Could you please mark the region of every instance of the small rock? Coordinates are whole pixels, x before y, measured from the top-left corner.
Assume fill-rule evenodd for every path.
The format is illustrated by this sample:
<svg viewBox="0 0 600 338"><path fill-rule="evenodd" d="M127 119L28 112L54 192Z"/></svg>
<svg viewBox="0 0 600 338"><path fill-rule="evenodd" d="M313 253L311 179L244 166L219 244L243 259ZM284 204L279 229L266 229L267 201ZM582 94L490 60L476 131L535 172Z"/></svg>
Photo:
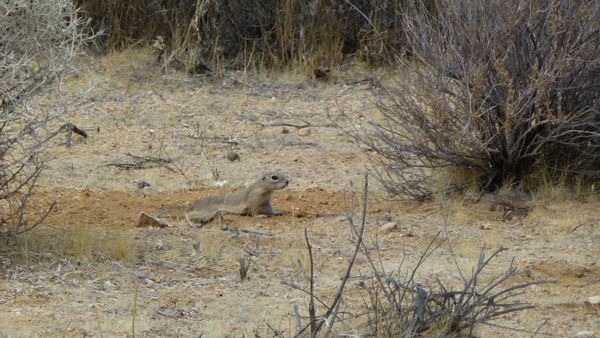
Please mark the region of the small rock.
<svg viewBox="0 0 600 338"><path fill-rule="evenodd" d="M289 134L289 129L284 127L283 127L281 131L282 134Z"/></svg>
<svg viewBox="0 0 600 338"><path fill-rule="evenodd" d="M155 249L159 250L163 250L165 247L165 246L162 240L160 239L156 242L155 247Z"/></svg>
<svg viewBox="0 0 600 338"><path fill-rule="evenodd" d="M594 332L588 331L578 331L580 332L575 333L574 337L595 337L595 336Z"/></svg>
<svg viewBox="0 0 600 338"><path fill-rule="evenodd" d="M587 298L586 303L590 304L591 305L595 305L600 304L600 296L591 296Z"/></svg>
<svg viewBox="0 0 600 338"><path fill-rule="evenodd" d="M137 185L138 189L144 189L146 187L150 187L151 185L151 184L147 182L142 180L143 181L139 181Z"/></svg>
<svg viewBox="0 0 600 338"><path fill-rule="evenodd" d="M480 225L480 229L485 230L489 230L491 229L491 225L488 223L483 223Z"/></svg>
<svg viewBox="0 0 600 338"><path fill-rule="evenodd" d="M138 221L137 226L140 227L154 226L161 227L166 227L169 225L168 224L156 218L151 216L144 212L141 212Z"/></svg>
<svg viewBox="0 0 600 338"><path fill-rule="evenodd" d="M232 162L236 161L240 161L240 157L238 153L231 151L227 153L226 156L227 159Z"/></svg>
<svg viewBox="0 0 600 338"><path fill-rule="evenodd" d="M387 234L393 231L397 227L397 223L393 222L388 222L383 225L378 229L378 233L381 234Z"/></svg>
<svg viewBox="0 0 600 338"><path fill-rule="evenodd" d="M111 97L110 95L110 99L113 101L118 102L123 102L125 100L125 96L121 95L113 95Z"/></svg>
<svg viewBox="0 0 600 338"><path fill-rule="evenodd" d="M222 188L222 187L226 187L228 185L228 181L226 180L220 180L215 182L215 186Z"/></svg>
<svg viewBox="0 0 600 338"><path fill-rule="evenodd" d="M311 135L311 130L307 128L302 128L298 131L298 135L301 136L307 136Z"/></svg>

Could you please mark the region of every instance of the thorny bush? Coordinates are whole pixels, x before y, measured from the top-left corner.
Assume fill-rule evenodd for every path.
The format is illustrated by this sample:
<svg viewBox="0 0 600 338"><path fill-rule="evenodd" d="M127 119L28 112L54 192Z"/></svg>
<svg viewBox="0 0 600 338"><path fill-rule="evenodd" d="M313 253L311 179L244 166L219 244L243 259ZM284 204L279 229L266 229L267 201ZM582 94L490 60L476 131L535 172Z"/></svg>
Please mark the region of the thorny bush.
<svg viewBox="0 0 600 338"><path fill-rule="evenodd" d="M27 0L10 0L0 2L0 237L19 234L32 228L41 223L52 207L51 205L34 213L31 207L31 198L48 158L45 151L49 140L57 133L52 133L47 130L49 122L61 116L64 110L36 112L28 107L27 100L31 95L49 86L60 76L70 69L69 64L79 52L82 45L93 37L82 33L83 22L78 17L76 9L70 0L31 1Z"/></svg>
<svg viewBox="0 0 600 338"><path fill-rule="evenodd" d="M381 163L380 177L390 194L426 199L438 191L451 191L473 185L482 191L492 191L511 181L534 190L542 172L552 175L566 175L570 178L583 178L588 181L600 179L600 47L600 1L554 1L495 0L487 1L457 0L443 1L432 1L432 8L416 3L402 21L413 55L403 65L411 75L403 82L378 92L376 99L382 115L372 121L370 132L357 134L359 138L380 155ZM449 180L448 173L460 173L463 180Z"/></svg>

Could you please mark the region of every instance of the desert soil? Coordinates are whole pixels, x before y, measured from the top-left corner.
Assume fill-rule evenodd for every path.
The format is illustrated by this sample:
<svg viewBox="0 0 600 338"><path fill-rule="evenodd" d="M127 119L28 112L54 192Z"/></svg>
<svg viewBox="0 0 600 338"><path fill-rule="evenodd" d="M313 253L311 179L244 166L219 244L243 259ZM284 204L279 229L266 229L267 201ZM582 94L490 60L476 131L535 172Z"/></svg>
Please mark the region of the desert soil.
<svg viewBox="0 0 600 338"><path fill-rule="evenodd" d="M401 80L401 75L365 69L358 64L334 70L332 80L320 83L301 74L251 75L232 72L222 80L176 73L162 74L145 51L129 51L118 55L85 58L82 70L61 83L64 96L75 100L60 123L70 122L88 132L88 139L76 135L68 148L63 134L54 140L50 160L34 203L41 208L54 199L58 205L43 225L19 239L2 244L0 291L0 336L20 337L137 336L270 337L281 331L286 337L296 333L295 305L306 324L308 297L301 289L308 289L309 260L303 234L306 229L315 255L315 293L326 303L332 302L356 242L347 219L360 203L364 172L372 172L372 152L352 140L338 125L349 129L352 125L342 114L350 116L357 127L363 129L376 111L372 101L373 78ZM513 212L487 198L476 203L460 197L419 203L390 199L371 174L365 239L371 249L377 243L381 264L389 271L408 273L434 237L448 238L417 271L417 280L424 285L433 285L435 275L450 285L457 285L460 277L456 265L469 275L483 245L488 253L502 246L508 249L492 262L485 275L490 278L503 273L512 261L524 273L512 282L554 281L527 288L517 299L536 307L504 317L496 323L523 331L482 327L477 334L483 337L530 337L534 335L600 337L600 306L586 303L589 297L600 296L600 202L592 198L584 203L559 197L529 200L525 211ZM139 212L153 213L167 206L186 204L198 198L242 187L271 169L285 170L292 178L292 184L274 195L274 207L287 213L281 217L261 218L228 215L199 228L176 218L169 227L136 227ZM343 319L364 313L368 298L363 286L370 283L371 271L364 255L359 255L343 299ZM38 95L28 103L34 111L57 109L55 91ZM360 317L335 324L336 334L361 334ZM140 168L121 168L141 158L166 160ZM251 264L245 281L240 281L240 258ZM396 223L392 231L378 231L382 224ZM228 161L228 152L238 153L240 161ZM355 219L358 224L361 213L356 209Z"/></svg>

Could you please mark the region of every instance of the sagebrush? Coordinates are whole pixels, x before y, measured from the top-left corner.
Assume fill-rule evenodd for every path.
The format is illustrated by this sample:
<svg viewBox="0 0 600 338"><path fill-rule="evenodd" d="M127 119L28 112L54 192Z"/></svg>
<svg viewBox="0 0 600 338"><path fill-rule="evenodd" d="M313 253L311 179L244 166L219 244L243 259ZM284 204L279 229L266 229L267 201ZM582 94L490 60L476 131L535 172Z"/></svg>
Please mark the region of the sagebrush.
<svg viewBox="0 0 600 338"><path fill-rule="evenodd" d="M493 191L509 180L534 191L540 171L554 176L583 177L591 182L600 178L600 39L600 3L584 1L550 1L534 2L519 0L499 1L450 0L432 1L428 8L422 3L415 4L403 18L403 27L413 55L402 64L410 77L377 93L377 100L382 116L373 120L371 132L357 136L380 155L382 180L389 193L423 199L430 198L438 191L456 190L472 184L482 191ZM458 173L467 180L453 182L447 178Z"/></svg>

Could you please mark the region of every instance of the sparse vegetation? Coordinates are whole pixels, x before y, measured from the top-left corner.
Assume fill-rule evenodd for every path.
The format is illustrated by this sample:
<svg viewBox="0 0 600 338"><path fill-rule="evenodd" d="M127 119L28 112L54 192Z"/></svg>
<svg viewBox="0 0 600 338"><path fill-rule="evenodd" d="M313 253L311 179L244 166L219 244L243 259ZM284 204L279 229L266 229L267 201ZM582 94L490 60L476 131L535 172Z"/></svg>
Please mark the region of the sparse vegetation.
<svg viewBox="0 0 600 338"><path fill-rule="evenodd" d="M371 269L371 276L363 276L362 288L366 294L365 301L366 310L361 316L368 318L358 326L347 325L356 329L360 327L365 335L380 337L452 337L473 336L475 329L484 325L495 325L494 321L509 314L532 308L532 306L517 299L529 286L542 283L538 281L523 283L516 282L516 277L521 274L512 262L505 272L491 277L487 272L491 261L506 249L501 247L487 256L485 248L481 248L478 259L470 276L463 273L464 267L455 266L463 284L455 289L435 275L435 287L421 284L417 279L419 272L433 253L444 244L448 242L439 237L439 233L430 241L411 270L405 271L404 258L400 259L400 266L392 272L386 272L382 265L378 267L374 257L382 257L377 242L370 246L363 242L367 215L368 178L366 174L360 227L355 226L353 213L347 217L350 224L351 231L356 237L356 243L345 273L331 304L326 304L318 298L315 289L315 274L312 247L306 229L304 234L310 261L309 287L304 290L309 296L309 323L300 329L295 336L308 334L312 337L330 334L334 329L334 324L342 320L337 314L344 311L342 300L358 254L362 252ZM322 315L316 315L315 299L318 299L324 309ZM287 284L297 288L292 282Z"/></svg>
<svg viewBox="0 0 600 338"><path fill-rule="evenodd" d="M534 191L545 177L538 177L544 171L553 181L564 175L567 183L581 178L590 185L600 177L600 92L597 79L600 75L600 3L577 1L573 2L551 1L546 2L453 0L433 2L433 11L420 3L413 6L402 22L413 57L404 63L409 75L407 79L378 93L377 99L382 117L372 123L371 134L358 136L381 156L381 178L389 193L421 199L431 198L440 184L445 191L460 189L472 184L482 191L494 191L509 180L529 191ZM458 171L470 179L447 182L439 175L445 171Z"/></svg>
<svg viewBox="0 0 600 338"><path fill-rule="evenodd" d="M402 267L395 273L386 274L382 271L373 272L384 276L384 282L374 280L363 288L367 294L367 330L375 336L390 337L409 337L421 335L428 337L453 337L472 336L480 326L493 325L495 321L509 314L532 308L529 304L519 301L518 297L524 293L526 288L540 282L516 283L517 276L521 274L512 263L504 273L496 276L490 276L487 272L489 263L505 249L501 248L486 256L486 251L482 248L478 261L470 276L464 276L460 267L456 267L463 279L463 285L453 290L447 283L438 278L435 279L436 286L425 286L414 279L420 267L435 248L441 244L432 244L424 251L420 261L406 276L401 276Z"/></svg>
<svg viewBox="0 0 600 338"><path fill-rule="evenodd" d="M1 168L0 179L14 177L26 181L15 201L0 201L0 336L88 337L136 336L308 337L358 336L399 337L598 336L597 306L588 300L597 294L600 268L596 262L600 212L593 174L554 169L544 145L528 176L492 175L492 166L426 162L426 150L456 150L455 156L468 156L467 151L495 149L511 129L530 117L509 104L532 110L537 127L528 132L534 142L553 142L544 132L576 120L570 113L587 101L565 88L570 68L595 69L575 50L562 59L545 56L564 51L552 36L561 34L569 46L568 24L559 9L568 1L546 2L552 8L515 6L506 14L500 1L311 0L307 1L141 0L116 1L72 0L85 9L76 15L108 33L95 39L102 51L76 59L77 70L69 73L73 52L56 61L63 68L35 91L3 91L0 130L12 143L11 157L0 157ZM161 209L229 191L253 181L257 173L278 168L291 173L292 185L274 196L273 205L285 214L268 218L228 215L199 227L183 216L164 222L137 222L143 214L150 220ZM491 46L531 40L520 35L521 29L551 39L539 49L544 55L520 63L514 60L532 46L523 44L515 55ZM380 174L386 187L376 183L363 191L364 204L359 204L361 173L378 155L384 155ZM450 64L463 59L466 72L441 74L425 56L438 53ZM5 2L22 6L25 16L37 6L63 23L55 7L27 0ZM13 232L9 207L24 200L21 229ZM76 126L86 132L65 146L61 128ZM594 84L573 76L571 82L591 98ZM441 39L449 50L427 49L419 38ZM418 145L423 152L404 157L406 167L398 166L393 157ZM40 56L27 71L17 71L16 83L46 64ZM499 134L479 149L485 129L495 122ZM360 145L337 127L351 128L354 121L358 135L370 148ZM473 114L466 119L463 93L471 91ZM466 16L486 29L458 26L459 16ZM0 29L2 57L20 49L5 42ZM476 44L481 33L490 47L460 54ZM528 23L507 30L504 17L521 19ZM385 187L395 193L429 201L389 199ZM536 63L527 76L511 73L513 64L528 71L527 62ZM572 1L569 8L590 5L581 15L593 15L593 4ZM42 48L49 53L67 42L55 40ZM545 16L552 29L545 33L536 15ZM479 13L484 7L499 11L493 18ZM589 33L584 26L573 33L576 40ZM532 197L514 188L534 189L540 187ZM197 77L167 68L212 75ZM491 68L496 88L485 81ZM496 159L500 152L488 151L484 155ZM498 100L495 92L517 101ZM497 30L486 31L492 18ZM585 40L578 47L593 51ZM540 71L557 71L544 78ZM481 58L506 57L485 62Z"/></svg>
<svg viewBox="0 0 600 338"><path fill-rule="evenodd" d="M12 258L14 262L30 264L31 262L48 261L59 259L75 259L81 262L96 262L117 260L128 261L133 258L135 251L135 242L129 233L125 231L105 229L88 225L81 226L53 227L48 227L25 233L12 241L10 247L15 249Z"/></svg>
<svg viewBox="0 0 600 338"><path fill-rule="evenodd" d="M80 47L90 38L82 33L82 21L71 1L67 0L36 1L10 0L0 3L0 211L0 236L11 236L23 233L41 223L53 207L52 203L45 209L38 209L38 214L32 216L29 203L47 159L45 150L49 140L57 133L47 129L50 122L61 116L65 112L63 107L37 114L30 111L25 103L33 94L47 87L54 81L69 70L70 63L80 51Z"/></svg>
<svg viewBox="0 0 600 338"><path fill-rule="evenodd" d="M373 64L391 63L404 51L405 41L399 18L405 6L405 1L361 0L350 1L340 0L314 1L287 0L283 1L238 0L232 1L183 0L159 1L118 1L76 0L77 5L82 6L85 15L93 20L95 27L105 29L107 34L101 43L108 51L117 50L137 44L154 44L159 50L159 61L165 66L173 65L194 73L212 72L221 75L222 69L232 67L281 69L290 66L310 67L311 72L318 67L338 64L344 55L355 54Z"/></svg>

